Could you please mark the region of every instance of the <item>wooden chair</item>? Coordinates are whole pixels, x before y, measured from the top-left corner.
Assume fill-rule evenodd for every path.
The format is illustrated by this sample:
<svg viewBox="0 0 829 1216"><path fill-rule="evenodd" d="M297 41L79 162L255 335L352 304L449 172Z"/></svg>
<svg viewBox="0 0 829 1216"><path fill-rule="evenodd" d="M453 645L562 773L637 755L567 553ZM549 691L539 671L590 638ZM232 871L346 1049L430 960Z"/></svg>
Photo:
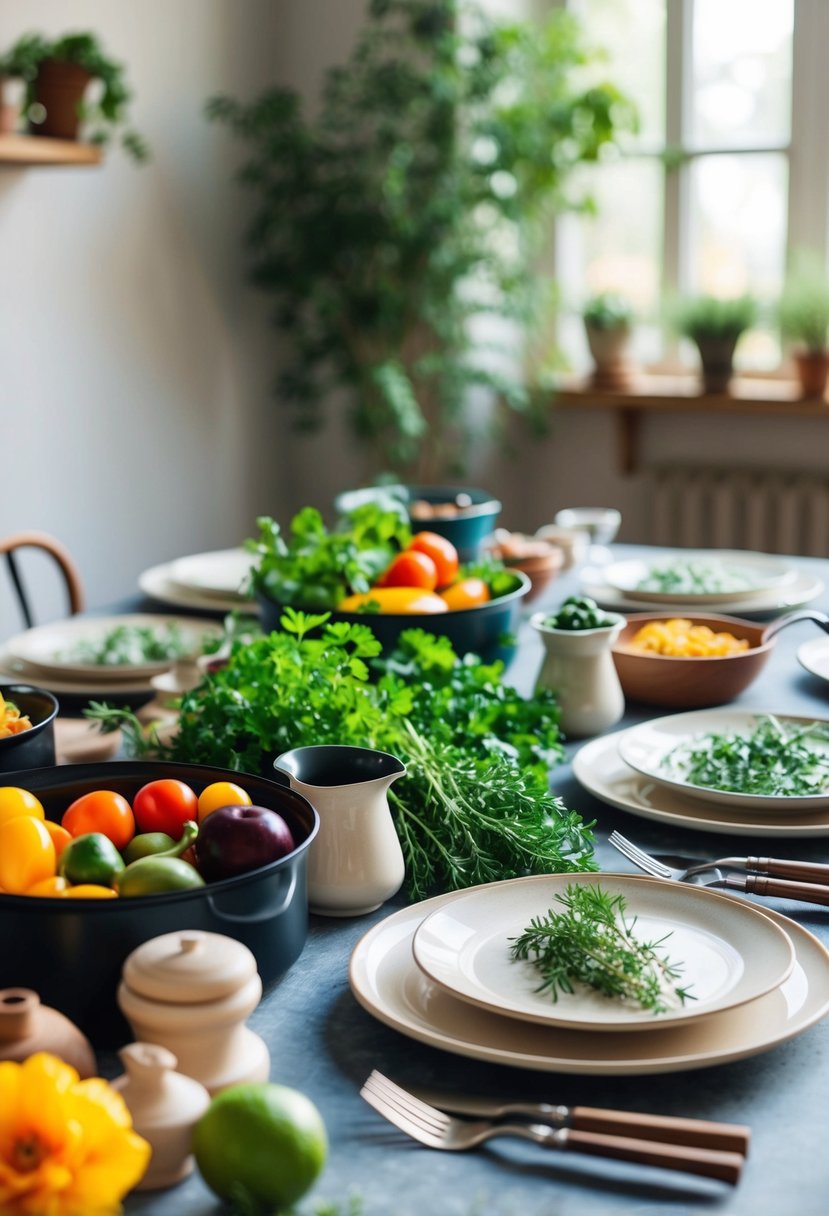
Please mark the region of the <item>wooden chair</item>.
<svg viewBox="0 0 829 1216"><path fill-rule="evenodd" d="M31 548L43 551L49 555L60 569L66 588L70 615L80 612L85 606L85 595L79 569L67 549L59 542L48 534L36 531L22 531L0 539L0 555L4 555L16 596L27 628L31 628L34 623L29 600L21 575L18 554L21 549Z"/></svg>

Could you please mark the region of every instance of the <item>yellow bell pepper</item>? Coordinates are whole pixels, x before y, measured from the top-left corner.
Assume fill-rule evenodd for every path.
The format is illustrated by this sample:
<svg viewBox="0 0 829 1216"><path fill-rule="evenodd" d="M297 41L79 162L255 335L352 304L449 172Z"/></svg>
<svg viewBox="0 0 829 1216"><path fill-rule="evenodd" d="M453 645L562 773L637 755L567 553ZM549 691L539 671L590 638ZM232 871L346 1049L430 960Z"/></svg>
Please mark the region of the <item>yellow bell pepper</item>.
<svg viewBox="0 0 829 1216"><path fill-rule="evenodd" d="M63 894L63 898L81 898L104 899L117 898L117 893L114 889L100 885L87 883L69 887Z"/></svg>
<svg viewBox="0 0 829 1216"><path fill-rule="evenodd" d="M22 815L0 824L0 885L7 893L22 894L38 882L56 876L56 851L53 841L42 820L29 815Z"/></svg>
<svg viewBox="0 0 829 1216"><path fill-rule="evenodd" d="M44 879L36 883L31 887L26 890L25 894L30 896L49 897L60 897L64 895L69 888L69 884L66 879L59 876L55 876L50 878Z"/></svg>
<svg viewBox="0 0 829 1216"><path fill-rule="evenodd" d="M386 588L373 588L367 592L352 595L343 600L338 606L339 611L352 613L361 611L365 606L376 604L381 614L421 614L444 613L448 611L447 603L439 596L422 588L404 587L388 587Z"/></svg>

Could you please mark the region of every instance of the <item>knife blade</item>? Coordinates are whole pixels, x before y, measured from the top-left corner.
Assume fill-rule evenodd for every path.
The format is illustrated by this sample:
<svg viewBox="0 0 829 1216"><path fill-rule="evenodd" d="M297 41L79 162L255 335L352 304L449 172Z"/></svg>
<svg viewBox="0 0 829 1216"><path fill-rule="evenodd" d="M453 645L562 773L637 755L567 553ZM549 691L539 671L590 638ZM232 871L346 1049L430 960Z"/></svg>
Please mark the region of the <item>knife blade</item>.
<svg viewBox="0 0 829 1216"><path fill-rule="evenodd" d="M743 1125L672 1116L666 1116L576 1105L571 1106L529 1102L505 1102L414 1086L408 1088L417 1098L445 1112L489 1118L522 1117L546 1123L555 1128L565 1128L638 1138L747 1154L751 1129Z"/></svg>

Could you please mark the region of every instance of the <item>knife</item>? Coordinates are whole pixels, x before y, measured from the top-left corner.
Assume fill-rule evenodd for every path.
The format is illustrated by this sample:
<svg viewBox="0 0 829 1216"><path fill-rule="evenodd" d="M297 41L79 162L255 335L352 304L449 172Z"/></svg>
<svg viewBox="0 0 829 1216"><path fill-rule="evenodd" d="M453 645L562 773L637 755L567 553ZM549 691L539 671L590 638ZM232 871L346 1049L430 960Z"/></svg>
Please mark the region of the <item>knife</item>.
<svg viewBox="0 0 829 1216"><path fill-rule="evenodd" d="M694 878L694 885L735 890L745 893L786 899L829 906L829 886L823 886L810 882L789 881L753 874L743 876L735 875L723 875L716 869L711 877L701 875Z"/></svg>
<svg viewBox="0 0 829 1216"><path fill-rule="evenodd" d="M499 1102L494 1100L410 1086L408 1090L422 1101L448 1112L496 1119L509 1116L523 1117L543 1122L555 1128L565 1128L658 1141L680 1145L703 1147L747 1154L751 1129L742 1125L687 1118L582 1106L555 1105L544 1103Z"/></svg>

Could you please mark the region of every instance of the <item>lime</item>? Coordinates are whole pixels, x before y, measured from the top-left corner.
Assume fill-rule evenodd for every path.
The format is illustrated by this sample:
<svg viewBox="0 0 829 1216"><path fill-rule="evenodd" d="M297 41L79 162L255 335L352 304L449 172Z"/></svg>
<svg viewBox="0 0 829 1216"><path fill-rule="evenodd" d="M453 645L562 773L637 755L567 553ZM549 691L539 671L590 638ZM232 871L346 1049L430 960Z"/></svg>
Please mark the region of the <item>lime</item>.
<svg viewBox="0 0 829 1216"><path fill-rule="evenodd" d="M325 1126L317 1108L305 1095L293 1089L272 1083L234 1085L218 1094L194 1130L193 1149L198 1167L208 1186L220 1197L234 1202L245 1211L263 1210L269 1212L291 1205L308 1191L322 1170L327 1157L328 1145Z"/></svg>

